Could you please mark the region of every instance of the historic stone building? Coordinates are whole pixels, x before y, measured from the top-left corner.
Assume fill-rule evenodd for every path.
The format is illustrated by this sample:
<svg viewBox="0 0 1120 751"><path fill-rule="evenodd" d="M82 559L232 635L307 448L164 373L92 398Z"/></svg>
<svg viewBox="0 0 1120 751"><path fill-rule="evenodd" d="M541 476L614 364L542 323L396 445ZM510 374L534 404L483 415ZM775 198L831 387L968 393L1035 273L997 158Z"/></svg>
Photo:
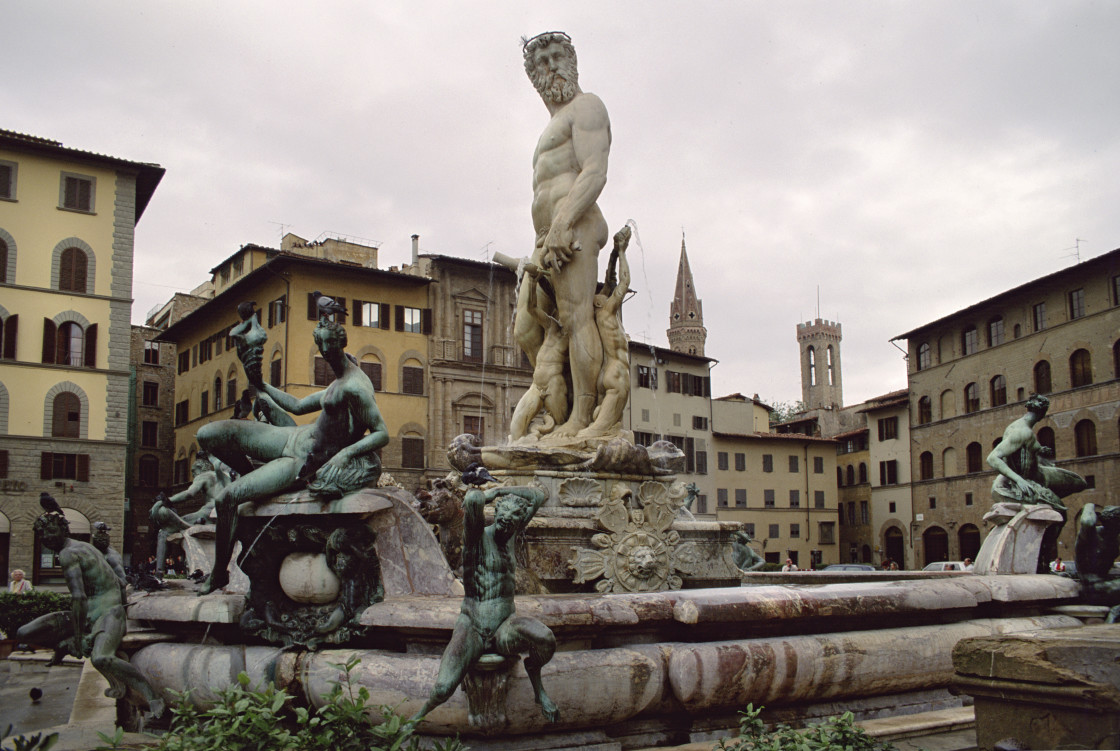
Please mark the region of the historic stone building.
<svg viewBox="0 0 1120 751"><path fill-rule="evenodd" d="M43 490L53 494L65 510L75 536L87 535L92 524L101 520L111 525L113 544L120 547L124 528L126 460L128 429L134 229L165 173L161 167L68 148L56 141L0 130L0 329L0 568L23 567L36 584L62 584L55 556L39 548L31 524L41 512L37 499Z"/></svg>
<svg viewBox="0 0 1120 751"><path fill-rule="evenodd" d="M871 488L869 467L871 463L868 441L868 428L863 427L832 436L837 441L836 476L838 491L839 562L873 562L873 538L871 518Z"/></svg>
<svg viewBox="0 0 1120 751"><path fill-rule="evenodd" d="M1092 488L1067 499L1071 521L1085 502L1116 505L1120 477L1117 460L1120 449L1120 250L1115 250L1019 286L896 337L907 342L915 548L918 563L963 557L976 548L986 529L982 517L990 506L990 490L995 474L985 460L1009 423L1024 414L1024 401L1034 392L1050 398L1049 415L1035 427L1039 442L1054 449L1058 465L1086 477ZM1072 557L1074 525L1068 522L1060 540L1062 557Z"/></svg>
<svg viewBox="0 0 1120 751"><path fill-rule="evenodd" d="M673 299L670 308L670 326L666 333L671 350L704 357L707 331L703 324L702 303L697 296L692 273L689 264L684 239L682 235L681 252Z"/></svg>
<svg viewBox="0 0 1120 751"><path fill-rule="evenodd" d="M452 439L461 434L475 434L487 445L506 443L513 409L532 381L532 372L527 359L513 340L513 322L516 299L516 276L512 271L497 264L435 254L418 254L418 237L414 236L414 262L404 270L432 280L429 290L428 306L433 310L433 329L429 342L429 413L430 437L427 460L428 476L442 476L451 470L445 452Z"/></svg>
<svg viewBox="0 0 1120 751"><path fill-rule="evenodd" d="M206 422L232 417L233 405L248 386L227 332L239 321L237 307L243 301L256 301L258 319L269 335L262 366L264 378L271 384L299 398L320 390L334 378L311 337L318 320L314 292L330 296L347 308L348 353L354 356L375 385L379 407L389 429L391 441L382 454L384 469L410 489L423 481L429 439L429 339L433 327L426 277L377 268L376 248L336 238L312 243L289 233L283 238L280 250L247 244L212 269L211 290L196 290L213 296L199 308L168 327L158 339L177 345L174 408L175 438L173 484L187 483L191 461L198 448L194 434ZM317 419L316 413L294 418L301 424Z"/></svg>
<svg viewBox="0 0 1120 751"><path fill-rule="evenodd" d="M176 350L172 343L156 341L161 329L133 325L131 338L129 420L130 434L125 485L126 519L122 554L129 560L144 560L155 549L157 529L152 528L149 521L149 513L156 494L171 485L174 442L173 420ZM197 509L183 505L177 512L186 513Z"/></svg>

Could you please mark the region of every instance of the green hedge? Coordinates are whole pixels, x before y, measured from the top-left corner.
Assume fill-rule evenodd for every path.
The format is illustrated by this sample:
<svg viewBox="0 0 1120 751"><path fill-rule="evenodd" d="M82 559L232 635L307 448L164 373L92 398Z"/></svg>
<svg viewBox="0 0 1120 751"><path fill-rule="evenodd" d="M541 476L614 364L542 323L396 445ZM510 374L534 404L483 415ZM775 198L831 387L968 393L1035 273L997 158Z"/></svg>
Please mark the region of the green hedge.
<svg viewBox="0 0 1120 751"><path fill-rule="evenodd" d="M16 631L25 624L38 617L54 611L64 610L69 611L71 604L71 596L67 594L43 590L33 590L22 594L13 594L9 592L0 592L0 631L8 638L15 638Z"/></svg>

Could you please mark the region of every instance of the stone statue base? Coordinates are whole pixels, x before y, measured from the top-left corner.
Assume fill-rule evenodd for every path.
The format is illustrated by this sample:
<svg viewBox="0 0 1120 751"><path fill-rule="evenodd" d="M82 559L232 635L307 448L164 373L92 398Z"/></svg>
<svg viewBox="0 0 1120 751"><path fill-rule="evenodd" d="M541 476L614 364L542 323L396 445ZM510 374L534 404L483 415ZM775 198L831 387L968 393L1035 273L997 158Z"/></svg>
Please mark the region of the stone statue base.
<svg viewBox="0 0 1120 751"><path fill-rule="evenodd" d="M985 539L974 565L974 573L982 575L993 574L1035 574L1037 568L1044 535L1049 526L1064 522L1062 515L1052 507L1044 504L1026 505L1015 503L995 503L984 519L996 525Z"/></svg>

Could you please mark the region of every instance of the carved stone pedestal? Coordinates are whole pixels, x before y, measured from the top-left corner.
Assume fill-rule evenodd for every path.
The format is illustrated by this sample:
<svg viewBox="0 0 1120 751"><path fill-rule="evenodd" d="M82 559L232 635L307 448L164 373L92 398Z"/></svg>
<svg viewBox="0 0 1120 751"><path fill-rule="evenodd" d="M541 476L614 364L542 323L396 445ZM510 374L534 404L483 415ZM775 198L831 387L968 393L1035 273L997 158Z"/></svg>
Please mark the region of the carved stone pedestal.
<svg viewBox="0 0 1120 751"><path fill-rule="evenodd" d="M997 743L1023 749L1057 749L1061 748L1120 749L1120 625L1095 625L1076 628L1035 631L960 640L952 652L955 672L952 692L974 696L978 747L991 750Z"/></svg>
<svg viewBox="0 0 1120 751"><path fill-rule="evenodd" d="M979 575L998 574L1036 574L1044 534L1050 525L1063 522L1063 517L1048 505L1024 505L1016 503L996 503L983 519L996 525L988 534L974 563L974 572Z"/></svg>
<svg viewBox="0 0 1120 751"><path fill-rule="evenodd" d="M497 733L508 725L506 713L506 700L509 692L511 673L519 661L520 657L508 657L491 653L483 654L463 679L462 687L467 697L469 710L468 720L471 727L477 728L488 734Z"/></svg>

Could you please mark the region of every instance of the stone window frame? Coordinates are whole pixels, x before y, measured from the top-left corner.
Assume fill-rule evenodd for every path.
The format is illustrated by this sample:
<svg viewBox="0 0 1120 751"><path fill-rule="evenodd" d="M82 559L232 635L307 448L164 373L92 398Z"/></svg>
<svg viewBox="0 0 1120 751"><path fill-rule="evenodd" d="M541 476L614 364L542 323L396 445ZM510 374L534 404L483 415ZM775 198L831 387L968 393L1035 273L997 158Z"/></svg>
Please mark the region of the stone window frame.
<svg viewBox="0 0 1120 751"><path fill-rule="evenodd" d="M54 385L45 395L43 407L43 437L52 439L54 418L54 402L57 395L63 392L69 392L78 397L80 409L79 439L88 440L89 422L89 399L84 390L78 385L69 381L63 381Z"/></svg>
<svg viewBox="0 0 1120 751"><path fill-rule="evenodd" d="M60 210L92 215L96 213L97 176L67 171L60 171L58 209ZM73 180L89 183L89 207L71 206L66 204L67 180Z"/></svg>
<svg viewBox="0 0 1120 751"><path fill-rule="evenodd" d="M51 289L70 292L76 294L93 294L96 287L96 254L90 244L78 237L69 237L62 240L55 245L52 252L51 279ZM61 276L61 260L63 252L69 248L74 248L85 253L87 266L86 271L86 283L84 291L62 290L60 286Z"/></svg>
<svg viewBox="0 0 1120 751"><path fill-rule="evenodd" d="M8 185L0 187L0 200L15 202L17 201L18 183L18 162L8 160L0 159L0 167L6 167L10 169L8 183Z"/></svg>
<svg viewBox="0 0 1120 751"><path fill-rule="evenodd" d="M15 238L8 232L0 227L0 239L7 247L6 262L4 270L4 277L0 279L0 283L14 284L16 278L17 244Z"/></svg>

